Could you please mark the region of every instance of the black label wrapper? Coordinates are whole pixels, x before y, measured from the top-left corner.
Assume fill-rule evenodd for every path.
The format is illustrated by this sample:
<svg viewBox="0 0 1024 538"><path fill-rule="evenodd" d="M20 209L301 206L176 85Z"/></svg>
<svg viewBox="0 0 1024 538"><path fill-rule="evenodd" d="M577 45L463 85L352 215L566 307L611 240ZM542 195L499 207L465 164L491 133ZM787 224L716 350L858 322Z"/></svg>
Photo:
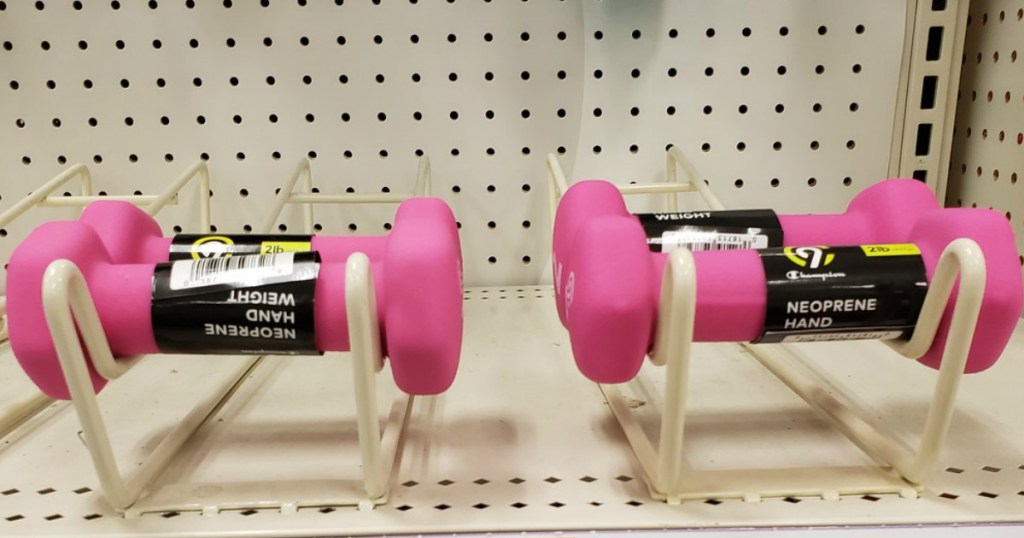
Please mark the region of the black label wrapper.
<svg viewBox="0 0 1024 538"><path fill-rule="evenodd" d="M645 231L650 250L654 252L668 252L684 246L692 251L711 250L757 249L783 246L783 231L776 213L771 210L730 210L726 211L701 211L641 214L637 215Z"/></svg>
<svg viewBox="0 0 1024 538"><path fill-rule="evenodd" d="M318 354L314 334L314 295L319 266L319 255L313 252L286 252L282 254L217 257L158 264L154 272L151 310L153 329L158 347L163 353L240 354Z"/></svg>
<svg viewBox="0 0 1024 538"><path fill-rule="evenodd" d="M759 251L765 273L767 286L767 304L764 333L757 341L762 343L840 340L909 338L917 321L927 289L925 267L919 249L913 244L894 244L841 247L787 247Z"/></svg>

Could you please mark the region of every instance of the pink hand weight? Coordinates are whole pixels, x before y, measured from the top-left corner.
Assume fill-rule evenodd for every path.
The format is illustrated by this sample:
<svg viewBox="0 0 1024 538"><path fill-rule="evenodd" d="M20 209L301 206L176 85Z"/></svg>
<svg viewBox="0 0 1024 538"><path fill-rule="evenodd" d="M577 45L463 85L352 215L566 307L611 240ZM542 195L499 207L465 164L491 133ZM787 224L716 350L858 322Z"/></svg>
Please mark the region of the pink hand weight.
<svg viewBox="0 0 1024 538"><path fill-rule="evenodd" d="M566 296L566 322L578 368L590 379L605 383L625 382L635 376L653 343L662 274L666 256L652 256L645 243L645 234L637 219L624 216L606 216L589 220L573 237L573 249L566 262L573 272L571 294ZM980 372L995 363L1006 345L1019 318L1024 301L1020 271L1013 234L1005 218L993 211L973 209L936 209L920 213L901 241L915 243L921 251L929 283L942 250L955 238L966 237L977 241L986 259L986 284L978 323L968 357L966 372ZM694 342L735 342L756 340L760 335L765 322L767 285L764 269L756 250L694 252L697 285ZM919 361L935 369L940 365L953 305L949 303L931 348Z"/></svg>
<svg viewBox="0 0 1024 538"><path fill-rule="evenodd" d="M383 348L390 361L397 386L410 394L437 394L447 389L455 378L461 346L462 310L461 253L454 217L446 204L439 199L421 198L406 201L398 208L393 231L379 244L379 258L371 262ZM159 353L152 324L151 303L155 263L115 264L96 231L85 222L67 221L46 223L35 230L14 250L9 263L7 281L10 336L13 352L30 378L50 397L65 399L70 397L45 320L40 293L44 271L53 260L68 259L80 267L92 295L114 356ZM314 291L314 328L316 348L322 351L347 351L350 346L345 308L345 263L322 262ZM107 382L89 366L95 390L100 391Z"/></svg>
<svg viewBox="0 0 1024 538"><path fill-rule="evenodd" d="M78 220L92 227L99 235L114 263L157 263L167 261L173 237L164 237L158 223L149 215L131 203L119 201L98 201L88 205ZM324 263L344 263L353 252L362 252L372 260L379 260L383 256L388 236L338 236L314 235L311 240L313 250L319 252Z"/></svg>
<svg viewBox="0 0 1024 538"><path fill-rule="evenodd" d="M783 231L784 245L851 245L863 243L894 243L906 241L908 234L920 215L927 211L941 208L927 185L915 180L887 180L866 188L851 201L845 213L834 215L778 215ZM562 323L566 324L564 291L568 278L575 271L567 264L579 246L575 238L576 233L594 219L603 216L631 216L619 191L614 185L605 181L589 180L575 183L565 194L559 203L555 220L553 240L553 260L557 309ZM647 255L653 257L659 265L664 265L668 255L648 251ZM609 238L610 243L632 251L637 245L623 245ZM642 242L640 246L647 251L647 246Z"/></svg>

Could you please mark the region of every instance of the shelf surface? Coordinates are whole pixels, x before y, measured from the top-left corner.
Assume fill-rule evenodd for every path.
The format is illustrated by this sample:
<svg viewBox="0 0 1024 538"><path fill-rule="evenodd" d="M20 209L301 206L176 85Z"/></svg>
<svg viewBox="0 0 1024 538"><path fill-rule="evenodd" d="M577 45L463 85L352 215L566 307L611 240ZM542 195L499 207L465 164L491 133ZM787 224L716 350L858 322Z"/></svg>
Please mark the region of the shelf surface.
<svg viewBox="0 0 1024 538"><path fill-rule="evenodd" d="M962 525L981 522L987 535L1020 532L1019 527L986 524L1024 522L1024 424L1018 412L1024 400L1018 384L1024 377L1024 328L1018 328L1003 359L992 370L964 378L949 438L933 478L918 500L884 495L823 500L819 498L695 501L672 506L650 500L637 464L597 386L580 376L573 362L567 335L558 322L550 287L475 288L466 292L465 337L459 377L446 395L414 400L389 503L367 512L347 507L308 507L287 514L278 509L226 510L213 514L184 511L124 518L105 505L72 408L56 403L0 443L0 536L182 535L199 536L281 536L612 529L834 527L836 532L875 536L869 527L900 525L904 536L916 536L918 524ZM344 353L318 358L266 358L230 400L194 435L157 485L192 489L200 496L216 490L214 484L287 483L328 480L347 484L359 477L349 363ZM872 462L737 345L699 345L695 348L687 429L687 460L702 470L784 469L823 465L866 465ZM245 364L245 357L150 357L104 391L100 399L121 468L129 472L198 400ZM795 351L882 428L920 432L937 372L900 357L878 342L803 344ZM662 370L649 364L626 390L644 428L656 431ZM33 394L6 346L0 350L0 390L5 403ZM378 375L382 415L389 411L393 383L388 369Z"/></svg>

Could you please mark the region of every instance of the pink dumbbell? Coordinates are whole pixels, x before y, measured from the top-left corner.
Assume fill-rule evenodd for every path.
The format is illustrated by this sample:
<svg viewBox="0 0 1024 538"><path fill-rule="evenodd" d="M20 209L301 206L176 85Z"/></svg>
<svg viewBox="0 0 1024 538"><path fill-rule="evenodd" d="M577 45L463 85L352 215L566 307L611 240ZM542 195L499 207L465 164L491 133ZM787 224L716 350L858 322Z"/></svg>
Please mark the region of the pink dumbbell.
<svg viewBox="0 0 1024 538"><path fill-rule="evenodd" d="M412 394L435 394L446 390L455 378L461 346L462 314L461 255L455 219L445 202L432 197L406 200L398 209L393 230L380 245L380 257L371 264L384 353L389 357L395 380L400 389ZM14 250L8 266L7 281L10 340L15 355L30 378L50 397L65 399L70 398L44 316L40 290L45 269L55 259L68 259L82 269L114 356L160 353L153 324L154 263L114 264L97 232L89 225L77 221L49 222L36 229ZM350 348L345 305L345 264L322 262L316 276L312 310L315 351L345 351ZM100 391L107 381L89 367L95 390Z"/></svg>
<svg viewBox="0 0 1024 538"><path fill-rule="evenodd" d="M121 201L99 201L91 204L84 210L79 220L96 230L115 263L156 263L168 261L174 237L164 237L158 224L152 217L133 204ZM309 239L310 249L319 252L323 263L344 263L353 252L362 252L374 261L380 259L384 254L388 236L338 236L316 235ZM264 237L276 244L295 240L295 236L284 235L258 236L247 234L229 236L212 233L192 236L198 241L214 239L197 249L197 256L216 253L210 250L198 250L210 247L224 247L222 240L231 240L252 242L253 238Z"/></svg>
<svg viewBox="0 0 1024 538"><path fill-rule="evenodd" d="M941 207L927 186L918 180L887 180L866 188L851 201L845 213L832 215L777 215L782 228L784 245L851 245L865 243L897 243L906 241L908 234L921 214ZM565 325L564 291L568 283L568 277L575 272L568 264L573 254L579 247L574 235L595 218L602 216L631 216L627 209L622 195L614 185L606 181L590 180L576 183L566 192L559 203L555 220L553 240L553 256L556 302L561 322ZM648 252L655 264L661 267L667 262L667 253Z"/></svg>
<svg viewBox="0 0 1024 538"><path fill-rule="evenodd" d="M573 237L574 246L566 262L574 272L572 293L567 296L565 317L575 359L582 372L593 381L608 383L624 382L635 376L653 342L665 256L652 256L645 242L645 232L637 219L624 216L605 216L589 220ZM978 322L965 371L978 372L991 366L1002 353L1022 312L1022 282L1013 233L1005 218L993 211L974 209L936 209L920 213L901 241L918 245L929 283L943 248L956 238L969 237L979 244L986 260L986 284ZM738 342L758 340L765 327L768 283L760 252L753 250L693 252L696 269L696 314L693 338L698 342ZM940 365L953 305L948 305L932 347L919 361L935 369ZM824 243L813 238L811 244Z"/></svg>

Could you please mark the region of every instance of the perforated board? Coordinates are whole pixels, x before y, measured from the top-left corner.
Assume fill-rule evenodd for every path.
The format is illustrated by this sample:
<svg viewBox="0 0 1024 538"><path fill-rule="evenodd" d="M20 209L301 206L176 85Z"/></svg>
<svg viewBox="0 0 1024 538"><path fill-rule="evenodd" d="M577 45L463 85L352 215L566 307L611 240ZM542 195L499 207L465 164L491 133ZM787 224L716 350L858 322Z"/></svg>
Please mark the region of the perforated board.
<svg viewBox="0 0 1024 538"><path fill-rule="evenodd" d="M963 58L963 80L959 97L947 205L991 208L1003 213L1013 226L1024 266L1024 180L1024 77L1024 48L1024 3L1008 1L977 1L972 3Z"/></svg>
<svg viewBox="0 0 1024 538"><path fill-rule="evenodd" d="M301 156L313 157L314 184L323 193L410 191L420 151L432 156L436 193L450 202L462 226L467 284L528 283L541 279L549 246L543 156L558 153L571 178L601 177L623 182L661 179L666 145L681 145L729 206L772 206L785 211L839 211L858 190L886 176L907 7L901 2L712 2L511 2L459 1L308 2L52 1L4 3L0 16L0 178L0 210L72 163L85 162L94 170L96 189L113 194L156 193L196 159L207 159L213 176L214 226L237 233L260 222L275 192ZM394 208L320 208L315 217L325 234L382 234ZM0 239L0 259L40 219L73 216L71 211L35 210ZM194 207L170 207L160 219L167 233L198 226ZM296 230L298 211L287 209L282 229Z"/></svg>
<svg viewBox="0 0 1024 538"><path fill-rule="evenodd" d="M860 189L886 177L898 85L906 5L890 2L781 4L701 2L645 3L627 6L613 2L592 4L585 14L586 45L580 142L572 175L579 178L606 178L622 182L645 182L664 179L664 150L671 145L680 147L728 207L756 207L769 204L779 211L838 211ZM635 202L636 208L656 209L658 201Z"/></svg>

